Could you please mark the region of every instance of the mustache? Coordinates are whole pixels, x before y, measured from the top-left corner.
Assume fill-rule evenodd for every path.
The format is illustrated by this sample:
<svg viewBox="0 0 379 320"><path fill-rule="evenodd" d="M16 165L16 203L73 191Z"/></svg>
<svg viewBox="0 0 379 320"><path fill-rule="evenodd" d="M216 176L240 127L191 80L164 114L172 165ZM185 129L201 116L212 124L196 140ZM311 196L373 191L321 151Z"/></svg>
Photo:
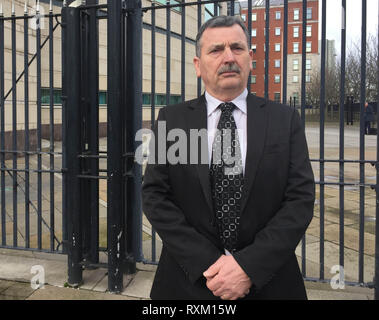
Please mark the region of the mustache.
<svg viewBox="0 0 379 320"><path fill-rule="evenodd" d="M237 64L233 63L234 64L227 64L222 66L218 71L218 75L221 75L222 73L229 72L233 72L240 73L240 69Z"/></svg>

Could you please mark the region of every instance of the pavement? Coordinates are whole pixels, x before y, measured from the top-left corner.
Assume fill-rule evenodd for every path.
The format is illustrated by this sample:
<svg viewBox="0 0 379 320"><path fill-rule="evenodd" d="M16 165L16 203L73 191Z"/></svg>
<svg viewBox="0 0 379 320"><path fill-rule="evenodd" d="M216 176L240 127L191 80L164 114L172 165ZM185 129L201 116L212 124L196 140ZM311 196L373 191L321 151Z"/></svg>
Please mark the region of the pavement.
<svg viewBox="0 0 379 320"><path fill-rule="evenodd" d="M152 265L137 264L137 272L132 275L124 275L124 291L118 295L108 292L107 273L106 268L101 268L83 271L83 284L77 288L70 288L67 284L67 256L60 254L50 254L38 252L0 249L0 300L148 300L150 291L156 268ZM306 287L309 300L374 300L374 291L368 288L347 286L343 289L333 289L329 283L320 283L305 281ZM41 283L35 280L41 278ZM106 258L102 256L100 260Z"/></svg>
<svg viewBox="0 0 379 320"><path fill-rule="evenodd" d="M156 267L151 265L137 264L137 273L124 276L124 291L120 294L112 294L107 289L107 270L103 268L83 271L83 284L78 288L67 288L67 256L60 254L49 254L41 252L4 249L0 249L0 300L135 300L148 299ZM345 268L344 273L347 281L357 282L359 262L360 195L359 182L360 171L358 165L345 163L345 181L355 185L345 187L344 196L344 250ZM339 262L339 213L339 185L325 186L324 238L324 270L326 279L332 279L336 275L331 271ZM364 258L364 282L372 281L375 271L375 250L376 196L374 189L366 188L364 202L365 207ZM345 289L332 289L331 284L305 281L309 300L371 300L375 297L373 289L345 285ZM318 278L320 273L319 267L320 251L320 190L317 186L316 193L315 214L306 236L306 269L307 277ZM359 159L359 136L357 127L346 127L344 134L344 151L345 159ZM328 124L325 134L325 159L339 159L339 127ZM99 184L99 193L100 247L106 247L106 220L107 194L105 181L101 180ZM60 199L62 175L56 172L54 176L55 182L55 235L61 240L62 204ZM319 159L319 126L307 124L306 132L311 159ZM145 259L151 260L151 226L143 216L143 250ZM376 136L365 136L365 159L376 160ZM340 169L338 164L328 163L325 167L324 177L328 181L335 182L339 180ZM41 212L47 223L50 213L50 203L47 196L50 192L48 179L44 179L43 192L43 208L49 208ZM19 196L20 206L18 213L19 246L22 247L25 238L22 206L23 198ZM30 230L30 247L36 247L37 239L36 214L32 211ZM365 164L366 183L376 183L376 169L369 164ZM44 224L42 243L44 249L49 249L50 230ZM6 208L8 213L13 212L12 189L6 190ZM45 279L43 288L31 287L32 278L43 275ZM12 218L11 214L7 218L7 237L13 238ZM313 161L312 166L317 180L320 174L319 161ZM31 196L32 202L36 207L36 191L32 190ZM161 242L157 236L157 258L159 258ZM301 243L296 250L301 265L300 257L302 253ZM100 142L101 148L106 148L106 139L102 138ZM43 158L43 165L48 169L49 158ZM107 258L103 252L100 258L101 262L106 262ZM58 155L55 160L57 169L61 160ZM12 184L11 178L7 176L7 186ZM36 177L31 176L31 185L35 184ZM18 159L20 168L23 164L22 159ZM105 163L100 161L101 168L105 168ZM59 142L55 150L60 151ZM34 265L35 273L30 272ZM37 160L30 158L32 163ZM22 188L22 178L19 183Z"/></svg>

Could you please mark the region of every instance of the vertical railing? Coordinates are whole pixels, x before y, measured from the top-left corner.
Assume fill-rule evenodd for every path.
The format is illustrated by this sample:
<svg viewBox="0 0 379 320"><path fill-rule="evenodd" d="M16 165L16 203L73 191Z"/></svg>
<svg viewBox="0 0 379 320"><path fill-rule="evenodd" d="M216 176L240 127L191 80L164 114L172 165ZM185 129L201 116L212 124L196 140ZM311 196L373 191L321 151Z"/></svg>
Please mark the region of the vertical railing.
<svg viewBox="0 0 379 320"><path fill-rule="evenodd" d="M364 241L365 219L365 205L364 201L365 197L365 160L365 134L364 111L366 99L366 27L367 4L367 0L362 0L362 12L361 45L361 81L360 104L360 162L359 166L360 170L360 176L359 180L360 186L359 188L360 192L359 213L360 211L359 220L359 276L358 281L363 284L364 280Z"/></svg>
<svg viewBox="0 0 379 320"><path fill-rule="evenodd" d="M269 54L270 42L269 44L270 38L270 30L269 26L270 18L270 0L266 0L265 3L265 14L266 18L265 23L265 67L264 88L264 95L265 99L269 99Z"/></svg>
<svg viewBox="0 0 379 320"><path fill-rule="evenodd" d="M1 3L0 16L0 114L1 118L0 127L0 142L2 151L0 155L1 167L1 213L2 238L1 241L2 247L6 245L6 224L5 189L5 154L3 150L5 149L5 139L4 135L5 127L5 113L4 84L5 77L4 76L5 72L4 65L4 24L2 8L2 4Z"/></svg>
<svg viewBox="0 0 379 320"><path fill-rule="evenodd" d="M379 301L379 221L379 164L379 136L377 133L377 139L376 144L377 148L376 163L376 184L375 188L376 194L376 209L375 214L376 218L375 237L375 264L374 287L374 299ZM377 123L379 123L379 81L377 84ZM377 46L378 53L379 51L379 6L378 8L378 24L377 37L378 41ZM377 77L379 80L379 64L377 67Z"/></svg>
<svg viewBox="0 0 379 320"><path fill-rule="evenodd" d="M25 142L24 146L25 150L25 247L30 249L30 207L29 203L30 199L29 195L30 193L30 178L29 171L30 167L29 158L30 143L29 134L29 67L28 63L29 43L28 20L27 17L28 15L27 8L24 13L24 120L25 124L24 135Z"/></svg>
<svg viewBox="0 0 379 320"><path fill-rule="evenodd" d="M320 186L319 184L320 191L320 263L320 274L319 276L322 281L324 278L324 228L325 220L324 222L325 210L324 206L325 202L324 194L325 190L324 171L325 171L324 154L324 147L325 125L324 121L325 117L325 78L326 40L326 0L322 0L322 23L321 58L321 75L320 106L320 157Z"/></svg>
<svg viewBox="0 0 379 320"><path fill-rule="evenodd" d="M107 150L108 154L107 161L108 178L107 185L107 226L108 262L108 287L111 292L121 292L123 288L123 263L125 256L124 239L125 235L124 224L125 218L123 209L123 202L119 200L124 196L123 189L123 150L122 146L123 130L123 111L125 107L125 102L122 95L125 90L125 85L120 70L123 70L123 57L124 49L122 46L122 41L124 34L124 22L121 1L112 1L108 3L108 69L108 97L107 120Z"/></svg>
<svg viewBox="0 0 379 320"><path fill-rule="evenodd" d="M72 7L64 7L62 10L62 16L65 23L64 27L65 33L65 46L63 49L65 52L65 74L63 86L67 95L63 101L63 107L66 113L65 118L66 122L63 125L67 126L65 130L67 144L64 151L66 155L65 164L66 166L65 171L66 185L69 191L66 194L66 199L67 231L68 271L68 283L72 286L76 286L82 283L82 240L80 208L80 188L78 176L80 172L80 168L78 158L81 148L80 129L80 116L81 96L80 92L81 84L81 53L80 38L81 30L79 9Z"/></svg>
<svg viewBox="0 0 379 320"><path fill-rule="evenodd" d="M156 119L155 112L155 97L156 97L155 93L156 65L156 61L155 57L156 53L156 44L155 40L156 34L156 24L155 19L156 15L155 8L155 4L153 1L152 5L151 16L151 64L152 68L151 73L151 122L150 126L152 131L154 129L155 117ZM156 261L156 233L154 229L155 228L151 228L151 235L152 239L151 246L151 259L154 264Z"/></svg>
<svg viewBox="0 0 379 320"><path fill-rule="evenodd" d="M49 91L50 95L49 108L49 118L50 128L49 132L50 138L50 149L49 147L50 155L50 200L50 250L53 251L54 249L55 235L55 198L54 169L55 165L54 156L54 150L55 152L54 143L55 138L54 135L54 71L54 49L53 26L53 13L52 6L50 3L49 18L49 78Z"/></svg>
<svg viewBox="0 0 379 320"><path fill-rule="evenodd" d="M37 28L36 33L36 50L37 52L36 57L37 61L36 63L37 71L36 69L37 77L37 90L36 94L37 98L37 195L37 217L38 249L41 250L42 248L42 185L42 151L41 114L41 107L42 103L41 98L41 42L41 36L40 19L41 19L38 5L37 4L36 20L36 24Z"/></svg>
<svg viewBox="0 0 379 320"><path fill-rule="evenodd" d="M302 52L301 57L302 55L301 80L301 117L304 128L305 128L305 112L306 90L305 84L306 76L306 33L307 11L307 1L303 0L302 5ZM302 239L302 271L303 277L306 277L306 235ZM294 104L296 105L296 101Z"/></svg>
<svg viewBox="0 0 379 320"><path fill-rule="evenodd" d="M283 104L287 104L287 64L288 42L288 0L284 0L284 4L283 25L283 51L282 55L283 59L282 68L283 72L282 93L282 102Z"/></svg>
<svg viewBox="0 0 379 320"><path fill-rule="evenodd" d="M339 264L343 269L345 264L344 259L344 193L344 173L345 169L344 162L344 115L345 93L346 59L346 0L342 0L342 4L341 39L341 62L340 85L340 111L339 120L340 124L339 147L339 180L340 184L339 189L339 203L340 207L339 214L339 221L340 225L339 232L339 249L340 253L339 260Z"/></svg>
<svg viewBox="0 0 379 320"><path fill-rule="evenodd" d="M142 261L142 201L141 197L142 187L142 171L141 164L135 160L134 154L139 147L141 142L134 139L138 130L142 129L142 5L141 0L129 1L127 8L128 15L127 22L127 32L126 36L127 42L126 62L128 67L128 72L126 76L126 103L127 118L126 127L126 171L125 176L129 190L127 200L127 225L126 223L128 237L127 240L127 251L128 255L127 264L129 273L136 273L136 261Z"/></svg>
<svg viewBox="0 0 379 320"><path fill-rule="evenodd" d="M18 221L17 198L18 181L17 176L17 152L16 154L17 146L17 94L16 79L17 75L16 54L16 23L14 7L14 3L12 2L11 34L12 62L11 61L12 67L12 150L13 170L12 174L13 186L13 246L16 247L18 246L17 236L18 232Z"/></svg>

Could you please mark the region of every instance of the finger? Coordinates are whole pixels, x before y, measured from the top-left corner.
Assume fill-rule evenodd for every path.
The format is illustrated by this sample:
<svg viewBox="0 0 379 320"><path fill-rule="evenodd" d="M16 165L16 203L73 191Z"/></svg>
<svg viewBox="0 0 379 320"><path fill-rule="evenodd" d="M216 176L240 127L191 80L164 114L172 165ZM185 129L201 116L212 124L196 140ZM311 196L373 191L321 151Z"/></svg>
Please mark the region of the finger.
<svg viewBox="0 0 379 320"><path fill-rule="evenodd" d="M219 289L222 285L222 284L219 280L217 276L213 277L210 281L209 279L206 284L207 284L207 286L212 292Z"/></svg>
<svg viewBox="0 0 379 320"><path fill-rule="evenodd" d="M224 288L221 288L221 287L217 289L212 291L212 292L215 296L219 296L220 297L225 294L227 294L227 293Z"/></svg>
<svg viewBox="0 0 379 320"><path fill-rule="evenodd" d="M208 278L212 278L213 277L218 273L220 269L220 265L216 262L212 265L203 273L204 277Z"/></svg>
<svg viewBox="0 0 379 320"><path fill-rule="evenodd" d="M227 294L225 294L219 297L223 300L229 300L229 295Z"/></svg>

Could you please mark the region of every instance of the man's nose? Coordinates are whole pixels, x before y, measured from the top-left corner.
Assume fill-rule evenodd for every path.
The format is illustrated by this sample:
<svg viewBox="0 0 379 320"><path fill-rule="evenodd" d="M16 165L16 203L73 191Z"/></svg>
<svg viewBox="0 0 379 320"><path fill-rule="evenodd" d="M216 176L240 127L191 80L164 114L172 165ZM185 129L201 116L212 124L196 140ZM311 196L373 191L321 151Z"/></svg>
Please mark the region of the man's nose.
<svg viewBox="0 0 379 320"><path fill-rule="evenodd" d="M226 47L224 51L224 62L228 63L229 62L234 62L235 60L235 58L233 52L230 47Z"/></svg>

